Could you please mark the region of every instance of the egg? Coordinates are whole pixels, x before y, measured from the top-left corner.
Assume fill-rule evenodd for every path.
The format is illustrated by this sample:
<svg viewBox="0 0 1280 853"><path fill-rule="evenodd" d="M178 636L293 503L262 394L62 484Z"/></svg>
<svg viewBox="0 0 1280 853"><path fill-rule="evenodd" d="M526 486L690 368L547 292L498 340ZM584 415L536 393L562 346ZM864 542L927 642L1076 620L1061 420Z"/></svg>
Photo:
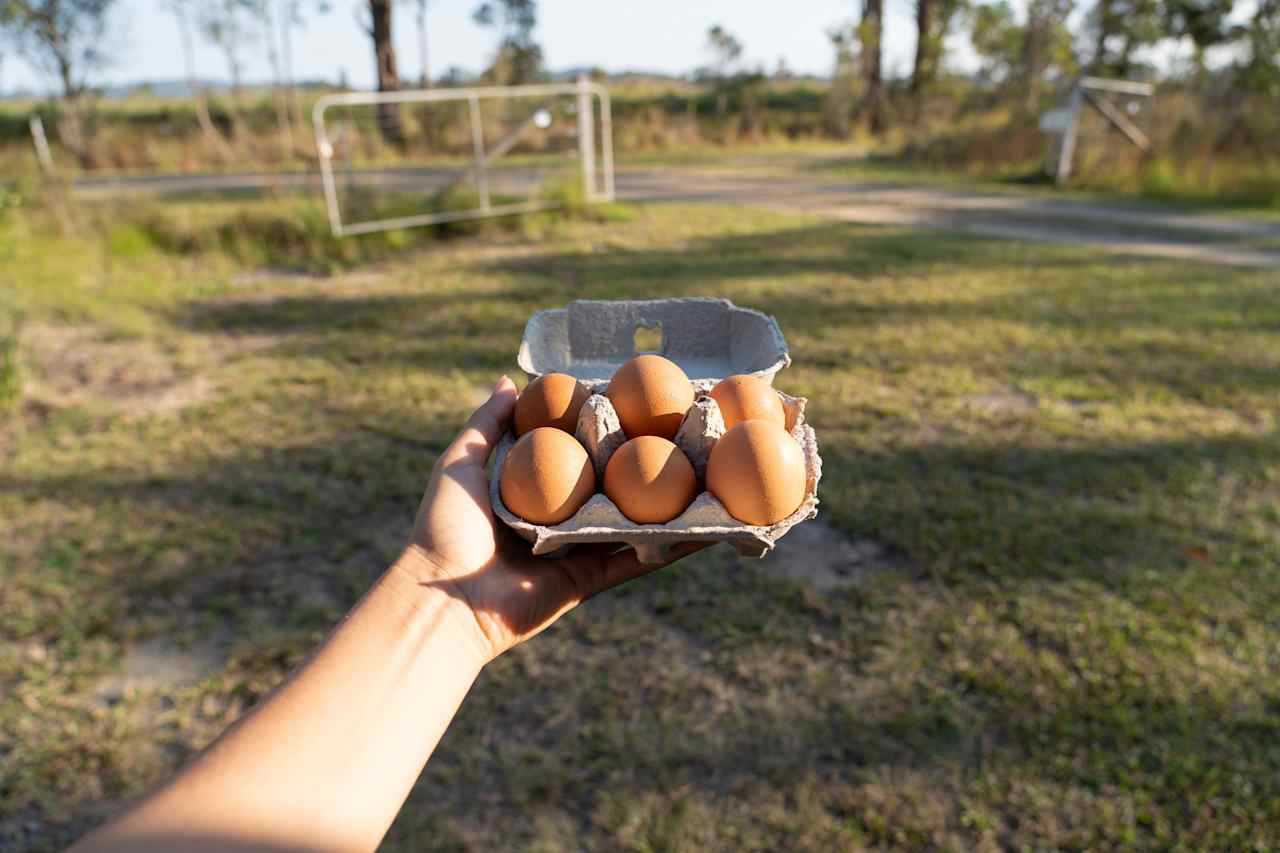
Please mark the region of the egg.
<svg viewBox="0 0 1280 853"><path fill-rule="evenodd" d="M686 374L674 363L658 355L644 354L635 357L620 367L613 376L606 392L618 416L621 425L628 438L649 435L673 440L685 414L694 402L693 388Z"/></svg>
<svg viewBox="0 0 1280 853"><path fill-rule="evenodd" d="M680 515L697 495L698 487L693 467L682 451L672 441L656 436L640 436L630 440L617 449L609 459L604 475L604 492L626 517L634 522L643 524L668 522Z"/></svg>
<svg viewBox="0 0 1280 853"><path fill-rule="evenodd" d="M539 524L557 524L571 517L593 495L595 488L594 469L585 449L571 434L552 427L538 427L520 437L508 452L500 473L500 494L503 503L509 510L527 521Z"/></svg>
<svg viewBox="0 0 1280 853"><path fill-rule="evenodd" d="M706 473L707 488L735 519L750 525L767 525L775 523L792 514L805 498L806 470L803 452L796 440L779 425L765 420L748 420L734 426L717 441L709 457Z"/></svg>
<svg viewBox="0 0 1280 853"><path fill-rule="evenodd" d="M548 373L534 379L517 398L514 415L515 432L518 437L538 427L553 427L574 435L580 410L589 396L589 391L573 377L563 373Z"/></svg>
<svg viewBox="0 0 1280 853"><path fill-rule="evenodd" d="M722 380L709 392L709 396L717 402L727 429L747 420L764 420L785 428L786 418L781 399L776 391L766 381L751 375L732 375Z"/></svg>

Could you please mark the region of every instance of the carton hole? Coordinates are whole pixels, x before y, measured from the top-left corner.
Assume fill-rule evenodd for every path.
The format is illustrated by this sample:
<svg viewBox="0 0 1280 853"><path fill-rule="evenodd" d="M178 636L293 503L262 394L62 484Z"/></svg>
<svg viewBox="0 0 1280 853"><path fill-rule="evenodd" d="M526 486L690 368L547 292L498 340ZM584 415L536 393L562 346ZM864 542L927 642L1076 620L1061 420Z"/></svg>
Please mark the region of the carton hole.
<svg viewBox="0 0 1280 853"><path fill-rule="evenodd" d="M633 354L655 353L659 354L663 352L665 347L665 337L660 323L652 325L637 325L634 331L633 340Z"/></svg>

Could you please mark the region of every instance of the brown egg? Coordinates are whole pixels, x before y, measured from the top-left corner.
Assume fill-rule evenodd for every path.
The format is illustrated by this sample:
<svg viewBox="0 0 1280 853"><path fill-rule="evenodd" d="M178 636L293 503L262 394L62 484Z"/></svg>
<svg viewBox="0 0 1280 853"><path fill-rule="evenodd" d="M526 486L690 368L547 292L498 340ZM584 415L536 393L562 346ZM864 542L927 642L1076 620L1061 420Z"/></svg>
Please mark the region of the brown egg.
<svg viewBox="0 0 1280 853"><path fill-rule="evenodd" d="M629 438L650 434L673 440L685 414L694 402L693 388L686 374L674 363L660 356L646 354L635 357L620 367L612 378L606 392L618 415L622 428Z"/></svg>
<svg viewBox="0 0 1280 853"><path fill-rule="evenodd" d="M656 436L639 436L623 444L610 458L604 474L604 491L626 517L637 523L664 523L678 517L693 500L699 490L692 466L682 451L669 440Z"/></svg>
<svg viewBox="0 0 1280 853"><path fill-rule="evenodd" d="M806 472L803 452L794 438L781 427L768 421L751 420L742 422L725 433L713 447L706 470L707 488L735 519L751 525L769 525L786 518L798 508L805 496Z"/></svg>
<svg viewBox="0 0 1280 853"><path fill-rule="evenodd" d="M575 433L580 410L589 396L589 391L573 377L563 373L548 373L536 378L526 387L517 400L514 414L515 434L521 436L537 427L555 427L571 434Z"/></svg>
<svg viewBox="0 0 1280 853"><path fill-rule="evenodd" d="M527 432L512 446L505 459L501 472L500 491L502 502L509 510L527 521L539 524L556 524L570 518L593 494L595 487L594 471L586 450L572 435L553 427L540 427Z"/></svg>
<svg viewBox="0 0 1280 853"><path fill-rule="evenodd" d="M786 418L781 399L776 391L765 381L752 375L732 375L722 380L709 392L709 396L717 402L728 430L740 423L749 420L766 420L780 427L785 427Z"/></svg>

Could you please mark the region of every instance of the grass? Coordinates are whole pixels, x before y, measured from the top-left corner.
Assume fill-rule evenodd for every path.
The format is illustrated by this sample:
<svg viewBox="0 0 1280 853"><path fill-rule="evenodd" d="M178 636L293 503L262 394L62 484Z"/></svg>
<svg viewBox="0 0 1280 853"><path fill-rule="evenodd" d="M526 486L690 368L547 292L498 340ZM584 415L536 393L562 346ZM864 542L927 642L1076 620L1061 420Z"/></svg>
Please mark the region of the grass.
<svg viewBox="0 0 1280 853"><path fill-rule="evenodd" d="M216 244L178 255L132 239L62 240L29 232L0 276L24 310L25 403L0 444L0 560L6 587L0 610L0 846L52 851L164 776L285 676L398 550L429 466L478 396L513 360L526 316L573 299L717 294L776 315L793 352L779 387L808 397L824 454L823 519L850 537L877 542L890 559L849 586L823 593L718 549L592 603L485 672L390 834L386 849L1265 849L1280 845L1280 685L1274 653L1280 640L1280 318L1272 273L1115 257L1086 250L850 225L742 208L648 205L623 222L549 222L535 239L513 232L416 247L335 276L244 275L246 261Z"/></svg>

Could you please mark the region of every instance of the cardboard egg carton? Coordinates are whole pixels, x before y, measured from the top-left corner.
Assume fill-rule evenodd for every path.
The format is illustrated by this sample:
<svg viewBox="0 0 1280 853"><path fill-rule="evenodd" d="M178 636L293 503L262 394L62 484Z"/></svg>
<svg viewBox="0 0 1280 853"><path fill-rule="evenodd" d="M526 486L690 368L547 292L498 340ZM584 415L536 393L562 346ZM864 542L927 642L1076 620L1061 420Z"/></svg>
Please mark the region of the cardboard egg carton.
<svg viewBox="0 0 1280 853"><path fill-rule="evenodd" d="M806 469L805 497L795 512L771 526L753 526L737 521L705 487L705 471L710 452L726 428L717 403L706 394L720 379L733 374L753 374L772 384L773 376L790 363L784 340L774 318L715 298L612 302L580 301L563 308L535 313L528 322L517 361L531 379L548 371L572 374L592 392L580 414L575 434L592 460L598 490L609 458L627 439L610 400L604 394L614 370L641 351L656 352L680 365L694 384L696 397L674 440L693 465L700 493L679 517L664 524L638 524L627 519L607 496L598 491L572 517L554 526L529 523L510 512L501 501L499 475L515 437L510 431L498 444L490 486L492 506L497 517L533 545L534 555L554 555L577 543L612 542L634 546L642 563L662 562L671 545L693 541L730 542L744 555L764 556L791 527L816 515L821 464L815 432L805 421L805 400L779 392L787 417L786 427L803 450ZM653 349L637 350L637 341L657 329L661 340Z"/></svg>

